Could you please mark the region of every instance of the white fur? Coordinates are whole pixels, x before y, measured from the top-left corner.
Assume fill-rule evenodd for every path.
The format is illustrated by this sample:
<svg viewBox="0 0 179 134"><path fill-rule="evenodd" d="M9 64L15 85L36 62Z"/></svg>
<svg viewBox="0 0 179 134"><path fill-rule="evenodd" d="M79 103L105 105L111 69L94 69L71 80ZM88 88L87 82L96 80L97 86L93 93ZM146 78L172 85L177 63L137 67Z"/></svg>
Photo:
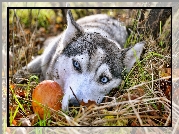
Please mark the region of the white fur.
<svg viewBox="0 0 179 134"><path fill-rule="evenodd" d="M74 93L80 102L82 100L87 103L89 99L90 100L96 101L96 103L100 103L102 100L105 94L109 93L111 89L108 87L116 87L122 81L119 79L114 79L110 73L109 68L106 63L102 64L99 68L97 68L97 64L93 66L93 70L89 72L87 70L87 65L89 61L89 56L86 54L78 56L71 58L64 56L60 56L57 60L55 64L55 70L60 74L59 79L57 77L56 71L55 71L54 72L54 80L60 84L64 90L64 94L65 94L62 101L62 109L64 110L68 110L68 101L73 98L74 98L74 96L70 88L71 87ZM98 80L101 73L104 73L112 80L108 83L104 85L103 84L99 84ZM83 73L78 73L74 68L72 63L72 59L78 59L80 62L81 67L83 71ZM97 73L95 73L96 68L97 69ZM98 49L99 53L100 49ZM98 63L100 62L96 62L94 63ZM79 60L82 59L83 57L83 60Z"/></svg>

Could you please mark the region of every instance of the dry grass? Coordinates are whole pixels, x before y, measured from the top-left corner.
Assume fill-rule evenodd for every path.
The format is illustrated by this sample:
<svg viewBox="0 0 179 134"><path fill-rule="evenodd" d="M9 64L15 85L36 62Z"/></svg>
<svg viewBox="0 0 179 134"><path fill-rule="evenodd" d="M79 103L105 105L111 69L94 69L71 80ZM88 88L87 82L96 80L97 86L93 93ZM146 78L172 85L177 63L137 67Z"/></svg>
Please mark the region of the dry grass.
<svg viewBox="0 0 179 134"><path fill-rule="evenodd" d="M37 83L31 80L28 84L19 85L15 84L14 93L11 92L12 96L16 96L20 103L24 108L23 113L18 104L12 97L10 100L9 110L14 116L13 120L17 121L17 124L11 123L14 125L21 125L23 124L18 122L21 118L25 118L30 121L32 126L171 126L171 55L171 44L166 37L168 34L164 32L170 32L171 25L169 20L162 31L162 35L155 41L148 31L144 31L146 35L140 35L140 40L139 38L138 29L142 27L145 28L145 24L138 25L132 29L133 32L130 37L130 42L133 44L144 39L147 43L145 49L142 55L141 60L137 62L132 70L124 79L123 84L106 96L103 102L99 105L81 106L78 108L72 108L69 112L57 111L53 111L54 114L46 120L39 120L36 116L30 117L33 113L31 106L31 91ZM37 30L37 23L34 23L33 29L25 29L19 17L14 13L13 19L14 18L13 22L10 26L9 37L10 44L9 48L13 54L12 62L9 69L10 73L9 78L17 71L16 70L27 64L32 58L34 56L42 50L37 48L41 46L44 40L48 37L47 30L43 29L42 27ZM131 16L135 16L138 19L135 15L137 15L137 11ZM176 113L179 106L176 106ZM41 42L41 37L45 38ZM129 24L133 24L132 20ZM11 84L13 84L10 79L9 79Z"/></svg>

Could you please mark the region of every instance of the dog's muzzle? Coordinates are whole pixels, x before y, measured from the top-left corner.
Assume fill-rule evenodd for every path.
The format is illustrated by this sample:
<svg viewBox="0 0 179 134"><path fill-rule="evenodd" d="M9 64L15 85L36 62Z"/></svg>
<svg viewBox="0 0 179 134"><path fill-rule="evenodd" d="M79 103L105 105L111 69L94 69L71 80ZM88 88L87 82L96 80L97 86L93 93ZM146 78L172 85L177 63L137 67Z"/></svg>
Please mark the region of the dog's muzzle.
<svg viewBox="0 0 179 134"><path fill-rule="evenodd" d="M69 107L79 107L80 105L79 101L77 100L75 99L77 98L71 98L69 101Z"/></svg>

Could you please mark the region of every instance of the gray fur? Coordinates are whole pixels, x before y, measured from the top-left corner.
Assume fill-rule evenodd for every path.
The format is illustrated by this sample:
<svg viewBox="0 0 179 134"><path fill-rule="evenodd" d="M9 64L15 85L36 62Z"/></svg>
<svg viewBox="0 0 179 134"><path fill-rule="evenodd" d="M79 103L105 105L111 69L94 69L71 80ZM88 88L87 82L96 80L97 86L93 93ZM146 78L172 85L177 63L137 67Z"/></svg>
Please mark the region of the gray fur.
<svg viewBox="0 0 179 134"><path fill-rule="evenodd" d="M121 82L122 78L122 73L124 69L129 72L136 60L140 58L144 44L144 42L137 43L134 47L122 49L127 38L127 34L126 27L122 26L120 22L106 15L94 15L85 17L75 22L72 15L70 9L67 14L67 29L60 35L53 39L45 50L43 54L31 62L22 70L26 69L29 73L33 73L40 74L41 80L50 79L55 81L59 83L62 87L64 91L64 96L62 102L62 106L63 110L68 110L69 103L75 105L80 101L88 102L88 100L97 101L95 102L100 103L105 95L113 88L118 86ZM73 90L78 100L78 102L72 93L71 89Z"/></svg>

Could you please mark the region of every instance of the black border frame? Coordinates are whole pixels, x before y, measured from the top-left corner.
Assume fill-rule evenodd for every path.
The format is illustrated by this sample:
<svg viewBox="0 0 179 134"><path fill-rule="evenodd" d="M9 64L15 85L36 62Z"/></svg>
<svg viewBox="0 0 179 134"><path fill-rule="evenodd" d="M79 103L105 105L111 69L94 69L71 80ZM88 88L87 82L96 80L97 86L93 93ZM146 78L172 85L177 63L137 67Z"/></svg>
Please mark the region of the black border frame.
<svg viewBox="0 0 179 134"><path fill-rule="evenodd" d="M7 66L7 127L54 127L52 126L10 126L9 117L9 10L12 9L171 9L171 80L172 78L172 7L7 7L7 64L6 62ZM171 126L79 126L82 127L172 127L172 123L171 124ZM172 89L171 91L171 121L172 121ZM60 127L80 127L78 126L57 126ZM172 82L172 80L170 81ZM172 87L172 83L171 84Z"/></svg>

